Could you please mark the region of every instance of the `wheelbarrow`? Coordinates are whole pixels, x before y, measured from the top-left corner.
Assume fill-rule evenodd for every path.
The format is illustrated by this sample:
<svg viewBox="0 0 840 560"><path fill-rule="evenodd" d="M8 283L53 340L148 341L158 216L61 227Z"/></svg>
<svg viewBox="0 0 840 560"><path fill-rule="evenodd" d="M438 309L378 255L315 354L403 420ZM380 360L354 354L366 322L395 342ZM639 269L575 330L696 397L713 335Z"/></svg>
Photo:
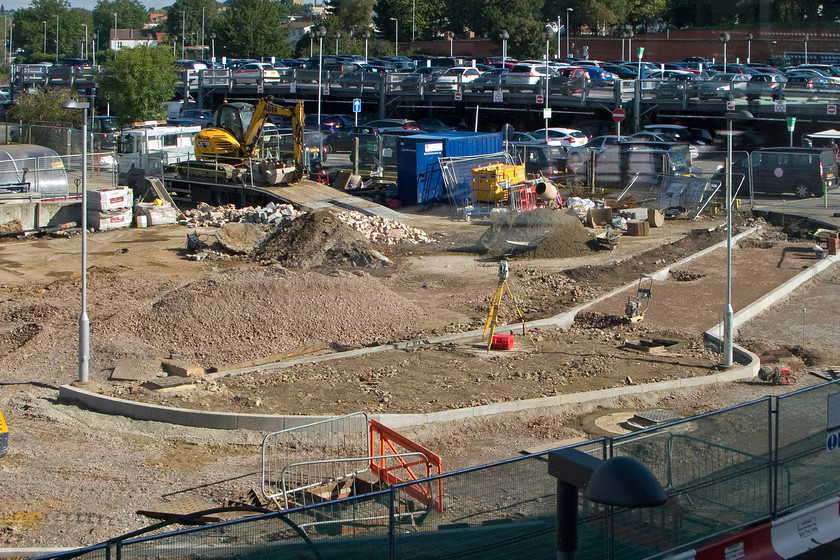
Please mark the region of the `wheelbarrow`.
<svg viewBox="0 0 840 560"><path fill-rule="evenodd" d="M607 227L606 233L602 233L595 236L595 240L603 247L612 250L616 247L620 238L622 234L620 231L614 231L609 227Z"/></svg>

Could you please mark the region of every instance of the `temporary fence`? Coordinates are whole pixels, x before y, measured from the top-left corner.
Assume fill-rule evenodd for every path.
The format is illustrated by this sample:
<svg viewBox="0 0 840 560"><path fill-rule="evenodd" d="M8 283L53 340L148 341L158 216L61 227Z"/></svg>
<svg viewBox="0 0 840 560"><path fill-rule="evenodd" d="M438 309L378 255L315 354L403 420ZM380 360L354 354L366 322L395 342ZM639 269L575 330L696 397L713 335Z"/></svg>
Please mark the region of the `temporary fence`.
<svg viewBox="0 0 840 560"><path fill-rule="evenodd" d="M840 492L840 452L833 452L826 444L830 396L840 393L839 380L778 397L770 397L615 438L595 439L576 448L601 459L619 456L632 457L648 466L670 496L665 505L645 510L601 506L581 499L578 512L578 558L583 560L663 558L717 539L733 530L751 527L813 505ZM425 479L394 484L380 491L261 516L169 533L122 539L48 558L204 558L368 559L415 560L438 558L555 558L556 479L548 474L546 451ZM416 496L429 491L442 507L429 509L418 502Z"/></svg>
<svg viewBox="0 0 840 560"><path fill-rule="evenodd" d="M483 155L458 157L441 157L439 161L446 191L450 204L456 212L480 215L489 213L490 209L498 205L498 201L488 197L483 201L475 195L473 188L473 169L485 167L499 162L510 166L513 162L509 155L505 153L496 153Z"/></svg>

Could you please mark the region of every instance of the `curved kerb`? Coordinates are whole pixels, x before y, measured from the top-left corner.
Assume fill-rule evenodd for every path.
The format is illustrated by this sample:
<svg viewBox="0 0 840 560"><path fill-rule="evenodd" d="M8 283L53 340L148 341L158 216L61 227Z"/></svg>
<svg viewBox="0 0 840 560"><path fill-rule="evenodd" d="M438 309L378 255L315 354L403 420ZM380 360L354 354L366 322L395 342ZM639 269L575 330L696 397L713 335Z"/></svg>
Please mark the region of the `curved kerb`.
<svg viewBox="0 0 840 560"><path fill-rule="evenodd" d="M496 403L474 407L419 414L371 414L370 417L395 428L525 411L531 411L644 393L674 390L750 378L757 374L760 366L758 356L734 344L733 351L736 366L712 375L552 396L534 399ZM59 388L59 400L79 403L99 413L120 415L139 420L155 421L196 427L266 431L278 431L330 418L335 415L293 416L229 413L174 408L106 396L72 385L64 385ZM232 375L305 363L314 363L398 349L407 349L421 346L481 337L484 330L474 330L469 332L360 349L307 358L302 358L225 372L220 375ZM840 256L828 256L736 313L733 320L735 328L754 317L767 307L787 296L796 288L839 260ZM579 312L636 285L634 281L575 308L546 319L528 322L529 327L568 328ZM651 274L656 279L664 279L672 269L724 246L725 240ZM705 338L715 344L720 344L720 339L715 333L721 326L716 326L704 333ZM760 227L754 227L732 238L733 243L756 232ZM497 328L496 332L511 332L522 326L515 324Z"/></svg>

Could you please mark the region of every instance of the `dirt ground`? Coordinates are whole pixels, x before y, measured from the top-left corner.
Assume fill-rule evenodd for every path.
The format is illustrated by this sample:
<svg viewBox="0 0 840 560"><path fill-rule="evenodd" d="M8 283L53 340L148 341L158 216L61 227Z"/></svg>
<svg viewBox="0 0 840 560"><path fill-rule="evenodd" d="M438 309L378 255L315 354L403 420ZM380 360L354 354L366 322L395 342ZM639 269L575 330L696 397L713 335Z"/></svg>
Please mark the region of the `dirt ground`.
<svg viewBox="0 0 840 560"><path fill-rule="evenodd" d="M188 390L160 394L135 383L108 381L120 358L162 359L175 355L204 367L238 363L318 344L335 351L476 329L484 325L498 280L498 262L486 239L507 240L490 223L456 222L435 214L415 214L409 224L428 232L437 242L418 245L371 244L325 221L307 236L322 235L324 244L278 243L257 261L219 254L197 262L184 259L187 229L178 226L99 233L89 236L88 309L91 321L91 381L105 393L178 407L285 414L425 412L711 373L720 358L702 345L701 332L715 324L724 305L720 251L697 260L654 285L654 299L643 323L618 324L630 291L603 302L567 331L533 330L534 342L518 334L514 352L488 352L479 340L435 346L205 380ZM0 408L10 428L8 455L0 460L5 499L0 506L0 547L73 546L92 544L150 523L135 510L190 494L215 504L259 485L259 444L264 434L207 430L142 422L94 413L56 400L58 386L75 381L79 293L79 239L77 235L0 241L0 365ZM718 221L669 221L646 237L623 237L613 252L591 244L563 245L564 237L579 240L582 229L550 239L554 256L524 254L511 260L509 284L527 321L553 316L725 238ZM447 471L513 456L524 448L552 445L566 438L603 435L595 419L612 412L662 407L687 416L791 389L751 381L671 394L650 394L542 413L526 413L465 421L457 426L422 426L405 432L443 456ZM740 330L745 343L758 350L789 347L806 360L797 373L798 387L819 381L805 370L830 365L838 339L831 311L840 272L835 268ZM763 223L762 235L735 250L733 301L737 309L814 262L812 242L793 239ZM622 349L625 340L664 338L675 341L667 356L653 356ZM504 299L502 317L514 321L514 307ZM745 214L738 219L741 228L760 223Z"/></svg>

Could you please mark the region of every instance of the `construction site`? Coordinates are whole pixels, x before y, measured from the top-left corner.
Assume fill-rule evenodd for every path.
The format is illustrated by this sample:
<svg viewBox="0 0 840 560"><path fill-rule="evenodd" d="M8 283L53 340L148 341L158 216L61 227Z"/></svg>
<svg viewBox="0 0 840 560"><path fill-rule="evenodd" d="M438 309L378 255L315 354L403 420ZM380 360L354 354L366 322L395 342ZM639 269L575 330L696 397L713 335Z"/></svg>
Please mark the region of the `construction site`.
<svg viewBox="0 0 840 560"><path fill-rule="evenodd" d="M580 505L581 558L603 558L603 547L636 558L714 547L735 528L759 526L803 509L839 497L833 455L825 454L826 395L834 394L838 327L833 313L838 277L837 193L827 193L823 210L808 198L768 210L741 203L728 217L719 198L720 181L682 177L636 180L621 192L599 199L535 176L491 153L447 160L435 153L436 175L416 169L406 208L392 202L406 183L383 187L371 198L349 172L325 176L333 186L303 178L306 159L296 135L292 162L253 159L258 126L273 112L301 121L303 111L267 104L258 105L252 125L248 103L222 106L239 127L205 129L196 141L207 154L161 178L122 171L131 187L95 185L67 203L26 199L30 193L5 192L0 238L0 364L0 434L5 434L0 461L7 491L0 517L2 557L59 556L69 548L92 547L75 555L163 555L176 542L191 555L234 557L277 555L290 558L503 557L529 549L536 558L553 554L555 506L552 450L570 446L606 463L622 454L653 469L669 499L652 513L615 512L585 498ZM450 150L502 143L498 137L421 140ZM724 317L734 308L734 348L728 348ZM89 362L83 355L83 316L89 317ZM234 145L236 165L218 161Z"/></svg>

